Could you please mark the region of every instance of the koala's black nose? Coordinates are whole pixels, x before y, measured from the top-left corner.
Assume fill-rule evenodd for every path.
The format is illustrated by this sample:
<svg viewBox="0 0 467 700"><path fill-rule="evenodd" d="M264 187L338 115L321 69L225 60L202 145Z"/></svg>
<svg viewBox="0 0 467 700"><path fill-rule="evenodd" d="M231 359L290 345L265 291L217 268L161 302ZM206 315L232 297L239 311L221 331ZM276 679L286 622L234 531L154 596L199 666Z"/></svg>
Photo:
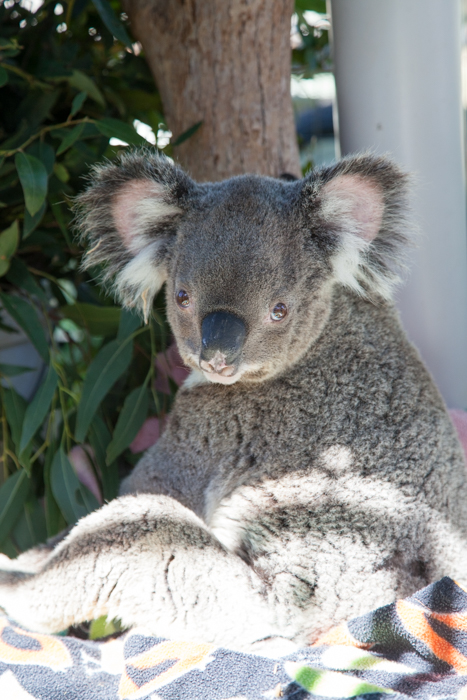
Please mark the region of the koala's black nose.
<svg viewBox="0 0 467 700"><path fill-rule="evenodd" d="M232 366L238 359L243 347L246 335L246 327L244 322L238 317L230 313L219 311L207 315L202 322L201 330L202 332L202 345L200 357L200 361L209 362L217 352L221 353L225 358L225 365Z"/></svg>

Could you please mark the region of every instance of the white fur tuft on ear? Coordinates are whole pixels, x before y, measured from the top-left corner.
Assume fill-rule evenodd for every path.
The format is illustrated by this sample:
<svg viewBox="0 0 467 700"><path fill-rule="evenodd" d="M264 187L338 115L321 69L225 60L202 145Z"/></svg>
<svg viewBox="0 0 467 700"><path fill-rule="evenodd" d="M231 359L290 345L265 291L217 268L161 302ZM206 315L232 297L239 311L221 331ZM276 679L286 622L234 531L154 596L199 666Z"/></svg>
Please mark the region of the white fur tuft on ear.
<svg viewBox="0 0 467 700"><path fill-rule="evenodd" d="M389 159L363 155L344 160L327 170L317 171L315 182L321 178L320 197L320 218L331 237L334 249L331 258L335 282L350 288L362 296L372 298L376 295L387 299L391 298L394 286L399 282L398 271L404 264L404 247L408 242L410 230L405 219L407 178Z"/></svg>
<svg viewBox="0 0 467 700"><path fill-rule="evenodd" d="M167 244L166 238L152 242L139 250L136 256L132 259L118 272L113 282L114 291L123 305L142 309L145 322L147 323L149 311L152 305L154 298L166 280L167 272L165 265L157 261L159 250Z"/></svg>

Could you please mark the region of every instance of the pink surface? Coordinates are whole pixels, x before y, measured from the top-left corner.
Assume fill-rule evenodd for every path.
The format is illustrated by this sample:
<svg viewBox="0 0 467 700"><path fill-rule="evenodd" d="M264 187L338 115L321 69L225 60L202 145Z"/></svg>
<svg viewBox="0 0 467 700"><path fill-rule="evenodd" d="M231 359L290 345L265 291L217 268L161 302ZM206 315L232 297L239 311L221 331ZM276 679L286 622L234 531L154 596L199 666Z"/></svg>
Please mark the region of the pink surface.
<svg viewBox="0 0 467 700"><path fill-rule="evenodd" d="M73 467L80 482L90 490L101 505L103 501L99 486L89 455L91 455L94 459L94 453L91 447L88 445L83 446L77 445L70 450L68 457Z"/></svg>
<svg viewBox="0 0 467 700"><path fill-rule="evenodd" d="M467 412L459 409L452 409L448 411L454 425L457 431L459 439L463 448L466 459L466 465L467 463Z"/></svg>
<svg viewBox="0 0 467 700"><path fill-rule="evenodd" d="M149 417L143 424L133 441L130 445L130 449L133 453L137 453L147 449L158 441L164 426L164 420L156 417Z"/></svg>
<svg viewBox="0 0 467 700"><path fill-rule="evenodd" d="M170 389L168 379L170 378L179 386L184 382L190 371L184 364L178 352L176 344L172 343L169 347L166 352L157 354L155 362L157 372L155 384L155 388L162 393L170 394Z"/></svg>

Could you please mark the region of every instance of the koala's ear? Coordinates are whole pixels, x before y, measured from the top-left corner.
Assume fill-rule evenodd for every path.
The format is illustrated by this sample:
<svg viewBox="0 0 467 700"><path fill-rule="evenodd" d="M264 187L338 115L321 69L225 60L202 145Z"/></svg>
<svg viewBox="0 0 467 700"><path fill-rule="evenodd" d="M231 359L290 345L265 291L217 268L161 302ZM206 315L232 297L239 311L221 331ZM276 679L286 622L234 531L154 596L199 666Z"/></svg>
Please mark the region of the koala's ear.
<svg viewBox="0 0 467 700"><path fill-rule="evenodd" d="M313 203L314 212L308 211L315 221L313 228L317 235L325 239L331 254L331 260L335 281L370 298L377 296L390 299L394 287L399 281L398 273L404 262L411 231L407 218L407 201L408 177L389 158L366 155L346 158L334 166L312 173L305 181L302 197Z"/></svg>
<svg viewBox="0 0 467 700"><path fill-rule="evenodd" d="M146 320L154 298L167 277L167 266L175 240L176 230L181 218L189 206L190 197L195 188L195 183L166 157L147 151L135 151L123 155L115 162L93 168L88 189L77 198L75 206L75 220L82 241L88 249L83 262L84 269L103 263L102 281L109 283L120 302L143 313Z"/></svg>

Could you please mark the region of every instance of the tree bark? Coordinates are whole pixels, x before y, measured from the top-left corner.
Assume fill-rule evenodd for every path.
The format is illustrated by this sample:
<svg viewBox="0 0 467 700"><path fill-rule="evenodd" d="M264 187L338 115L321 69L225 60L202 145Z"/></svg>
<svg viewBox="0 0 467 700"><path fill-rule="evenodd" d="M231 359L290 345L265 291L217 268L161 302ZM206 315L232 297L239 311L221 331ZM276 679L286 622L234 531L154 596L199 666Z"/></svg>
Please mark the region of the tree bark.
<svg viewBox="0 0 467 700"><path fill-rule="evenodd" d="M301 176L290 92L291 51L290 46L290 19L293 8L293 0L126 0L124 5L130 19L134 36L140 41L160 92L167 124L175 139L199 121L203 122L198 131L184 143L174 149L175 158L196 180L217 181L237 174L248 173L276 176L286 172Z"/></svg>

